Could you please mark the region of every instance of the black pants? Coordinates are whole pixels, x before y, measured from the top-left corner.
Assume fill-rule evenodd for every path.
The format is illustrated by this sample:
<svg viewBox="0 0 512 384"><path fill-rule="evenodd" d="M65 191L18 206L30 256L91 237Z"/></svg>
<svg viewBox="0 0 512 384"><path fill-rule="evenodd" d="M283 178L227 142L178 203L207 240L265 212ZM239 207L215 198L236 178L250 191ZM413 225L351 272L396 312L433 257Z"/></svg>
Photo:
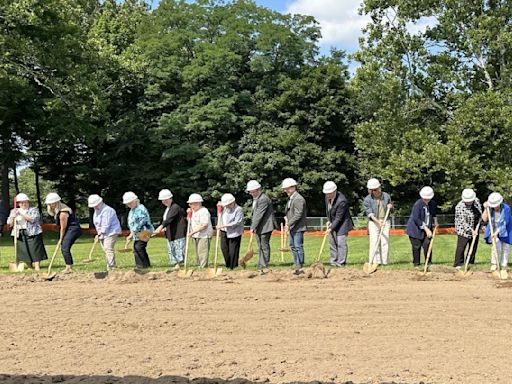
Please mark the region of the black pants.
<svg viewBox="0 0 512 384"><path fill-rule="evenodd" d="M134 243L134 252L135 262L136 268L148 268L151 266L149 258L149 256L146 249L148 243L140 240L136 240Z"/></svg>
<svg viewBox="0 0 512 384"><path fill-rule="evenodd" d="M67 228L61 244L61 251L65 260L65 264L69 266L73 265L73 260L71 252L71 247L80 236L82 232L81 228L76 226L72 226Z"/></svg>
<svg viewBox="0 0 512 384"><path fill-rule="evenodd" d="M421 248L423 248L424 253L424 257L426 258L428 250L428 249L431 239L426 236L425 236L423 240L415 238L409 237L412 246L413 260L413 264L416 265L420 265L421 259ZM429 264L432 263L432 252L429 260Z"/></svg>
<svg viewBox="0 0 512 384"><path fill-rule="evenodd" d="M468 246L469 248L472 241L472 238L466 238L462 236L457 236L457 243L455 255L454 267L460 266L464 266L464 255ZM470 256L469 264L475 264L475 256L477 251L478 243L479 236L477 234L474 247Z"/></svg>
<svg viewBox="0 0 512 384"><path fill-rule="evenodd" d="M224 258L226 267L232 270L238 267L241 239L243 237L239 236L234 238L228 238L226 231L220 231L221 248Z"/></svg>

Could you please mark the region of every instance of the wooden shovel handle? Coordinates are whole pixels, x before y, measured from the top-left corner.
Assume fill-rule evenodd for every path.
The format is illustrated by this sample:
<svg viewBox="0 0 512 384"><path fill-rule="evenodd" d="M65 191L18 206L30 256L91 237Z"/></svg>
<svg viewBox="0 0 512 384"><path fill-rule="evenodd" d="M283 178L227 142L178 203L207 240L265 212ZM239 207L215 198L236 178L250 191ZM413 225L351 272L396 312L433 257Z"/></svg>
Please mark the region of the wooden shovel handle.
<svg viewBox="0 0 512 384"><path fill-rule="evenodd" d="M432 251L432 248L434 240L437 230L438 226L436 225L433 230L432 237L431 237L425 260L424 270L424 274L426 274L428 266L428 263L430 259Z"/></svg>

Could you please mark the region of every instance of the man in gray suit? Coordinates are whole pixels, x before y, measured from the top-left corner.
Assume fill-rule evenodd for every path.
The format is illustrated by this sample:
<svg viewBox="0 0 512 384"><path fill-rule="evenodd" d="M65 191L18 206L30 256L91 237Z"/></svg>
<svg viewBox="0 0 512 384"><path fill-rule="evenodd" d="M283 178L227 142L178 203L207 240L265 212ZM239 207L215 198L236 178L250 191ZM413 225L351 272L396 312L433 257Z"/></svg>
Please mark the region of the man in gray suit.
<svg viewBox="0 0 512 384"><path fill-rule="evenodd" d="M260 183L254 179L248 182L246 190L253 197L252 212L251 233L255 233L259 249L259 254L258 269L262 271L269 267L270 257L270 240L272 232L276 227L276 220L274 215L272 202L268 196L262 192Z"/></svg>
<svg viewBox="0 0 512 384"><path fill-rule="evenodd" d="M299 273L304 264L305 257L303 244L304 240L304 233L306 229L307 208L305 199L297 192L297 183L293 178L288 178L282 181L282 188L289 197L285 211L285 220L286 222L285 229L290 235L290 246L294 259L294 266L297 274Z"/></svg>

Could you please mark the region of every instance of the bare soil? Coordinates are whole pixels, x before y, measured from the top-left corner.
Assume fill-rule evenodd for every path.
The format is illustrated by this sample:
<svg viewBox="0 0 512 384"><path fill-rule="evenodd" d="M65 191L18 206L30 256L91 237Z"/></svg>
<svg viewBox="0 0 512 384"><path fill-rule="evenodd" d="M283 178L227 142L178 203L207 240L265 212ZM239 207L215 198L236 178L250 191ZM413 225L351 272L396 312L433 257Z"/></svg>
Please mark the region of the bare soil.
<svg viewBox="0 0 512 384"><path fill-rule="evenodd" d="M509 366L512 330L512 281L500 282L483 272L476 273L465 279L456 278L450 269L433 270L429 279L419 282L413 271L379 271L369 276L356 269L331 270L327 278L313 278L310 272L297 276L291 271L277 271L262 275L252 271L233 272L208 281L206 272L194 273L191 279L179 279L175 273L154 273L116 272L107 276L100 274L59 275L53 282L44 281L43 275L0 275L0 383L125 383L144 384L179 383L328 382L379 383L512 383L512 371Z"/></svg>

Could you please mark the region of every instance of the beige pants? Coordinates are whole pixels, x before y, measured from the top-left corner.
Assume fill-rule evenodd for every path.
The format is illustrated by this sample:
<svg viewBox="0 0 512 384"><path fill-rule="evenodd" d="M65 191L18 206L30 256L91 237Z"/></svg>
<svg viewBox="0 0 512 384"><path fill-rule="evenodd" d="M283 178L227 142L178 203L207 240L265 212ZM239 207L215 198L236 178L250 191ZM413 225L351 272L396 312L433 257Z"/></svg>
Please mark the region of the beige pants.
<svg viewBox="0 0 512 384"><path fill-rule="evenodd" d="M210 238L193 238L194 248L195 250L197 263L199 267L204 268L208 266L209 253L210 243Z"/></svg>
<svg viewBox="0 0 512 384"><path fill-rule="evenodd" d="M115 252L114 250L115 244L118 238L118 234L110 236L104 238L100 240L100 243L102 247L105 254L107 265L107 269L110 270L116 267L115 256Z"/></svg>
<svg viewBox="0 0 512 384"><path fill-rule="evenodd" d="M373 221L369 221L368 225L369 237L369 262L379 264L388 264L389 246L389 242L390 222L388 221L385 223L383 233L381 238L380 245L381 246L377 245L378 248L375 254L375 257L373 258L375 250L376 243L379 237L380 229Z"/></svg>

